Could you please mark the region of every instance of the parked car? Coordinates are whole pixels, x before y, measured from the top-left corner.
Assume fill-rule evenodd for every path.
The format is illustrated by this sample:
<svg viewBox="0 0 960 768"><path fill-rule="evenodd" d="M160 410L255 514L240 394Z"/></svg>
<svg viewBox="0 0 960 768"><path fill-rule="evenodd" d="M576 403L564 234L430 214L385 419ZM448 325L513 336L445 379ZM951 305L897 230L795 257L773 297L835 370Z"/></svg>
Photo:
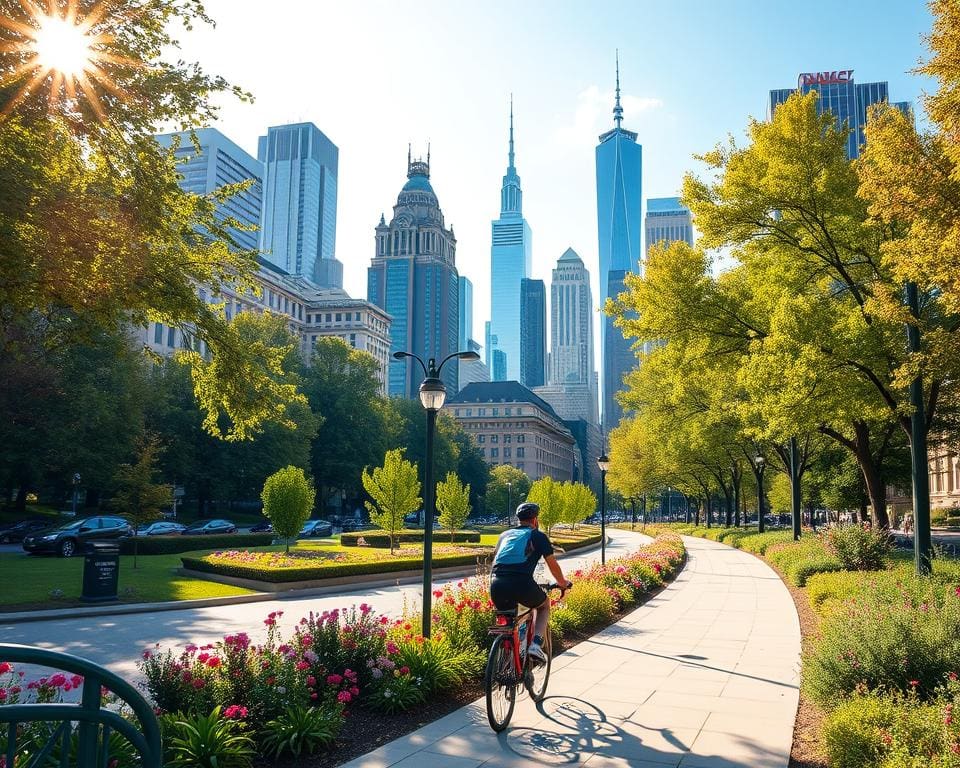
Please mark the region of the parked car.
<svg viewBox="0 0 960 768"><path fill-rule="evenodd" d="M82 551L82 545L89 541L112 540L133 536L133 529L125 519L113 516L95 516L71 521L60 526L28 535L23 540L23 549L31 554L47 552L56 554L63 557L70 557Z"/></svg>
<svg viewBox="0 0 960 768"><path fill-rule="evenodd" d="M333 532L333 526L329 521L320 519L312 520L307 521L303 527L299 535L301 537L324 537L331 536Z"/></svg>
<svg viewBox="0 0 960 768"><path fill-rule="evenodd" d="M202 535L225 534L231 534L236 532L237 528L233 522L223 519L213 519L209 520L199 520L186 527L182 532L183 535Z"/></svg>
<svg viewBox="0 0 960 768"><path fill-rule="evenodd" d="M250 533L273 533L273 528L271 521L264 521L253 525L250 529Z"/></svg>
<svg viewBox="0 0 960 768"><path fill-rule="evenodd" d="M16 523L8 523L0 526L0 543L7 543L22 542L26 536L32 533L46 529L51 526L51 519L32 519L20 521Z"/></svg>
<svg viewBox="0 0 960 768"><path fill-rule="evenodd" d="M350 518L342 521L341 526L342 532L355 532L374 529L376 526L371 523Z"/></svg>
<svg viewBox="0 0 960 768"><path fill-rule="evenodd" d="M169 535L182 533L185 530L186 526L180 523L169 521L159 521L150 524L137 532L137 535L142 536Z"/></svg>

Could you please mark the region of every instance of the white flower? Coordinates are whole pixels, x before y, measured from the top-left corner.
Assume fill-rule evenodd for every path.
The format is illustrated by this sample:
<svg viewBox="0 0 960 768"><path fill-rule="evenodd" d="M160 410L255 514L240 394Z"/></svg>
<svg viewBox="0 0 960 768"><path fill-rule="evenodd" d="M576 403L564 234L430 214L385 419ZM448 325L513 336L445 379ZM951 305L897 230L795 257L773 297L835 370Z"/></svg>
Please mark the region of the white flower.
<svg viewBox="0 0 960 768"><path fill-rule="evenodd" d="M278 686L276 689L279 694L285 694L286 692L286 688L282 686Z"/></svg>
<svg viewBox="0 0 960 768"><path fill-rule="evenodd" d="M388 689L389 690L384 691L384 694L383 694L385 698L389 698L392 697L392 691Z"/></svg>

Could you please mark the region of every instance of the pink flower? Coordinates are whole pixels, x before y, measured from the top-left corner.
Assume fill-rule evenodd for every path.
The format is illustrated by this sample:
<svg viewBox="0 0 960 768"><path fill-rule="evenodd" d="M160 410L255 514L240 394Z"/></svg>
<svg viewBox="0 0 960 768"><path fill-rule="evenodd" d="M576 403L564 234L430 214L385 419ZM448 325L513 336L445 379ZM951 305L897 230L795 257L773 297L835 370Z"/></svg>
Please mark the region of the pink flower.
<svg viewBox="0 0 960 768"><path fill-rule="evenodd" d="M399 670L401 676L405 676L409 674L410 672L409 667L407 666L402 666Z"/></svg>
<svg viewBox="0 0 960 768"><path fill-rule="evenodd" d="M216 656L212 656L206 661L206 665L211 668L218 668L221 664L221 659Z"/></svg>
<svg viewBox="0 0 960 768"><path fill-rule="evenodd" d="M5 674L10 672L13 670L13 666L8 662L0 662L0 674Z"/></svg>
<svg viewBox="0 0 960 768"><path fill-rule="evenodd" d="M341 691L337 696L338 702L346 704L350 702L352 698L350 692L346 691Z"/></svg>
<svg viewBox="0 0 960 768"><path fill-rule="evenodd" d="M67 680L65 675L61 673L57 673L50 677L49 684L57 688L61 687L65 685Z"/></svg>
<svg viewBox="0 0 960 768"><path fill-rule="evenodd" d="M312 636L308 635L303 635L300 640L302 646L307 647L311 646L313 644L313 640Z"/></svg>
<svg viewBox="0 0 960 768"><path fill-rule="evenodd" d="M242 719L247 717L248 712L247 708L239 705L230 705L224 712L224 717L228 719Z"/></svg>
<svg viewBox="0 0 960 768"><path fill-rule="evenodd" d="M318 698L318 694L316 692L312 692L310 695L311 700L315 700Z"/></svg>
<svg viewBox="0 0 960 768"><path fill-rule="evenodd" d="M303 671L309 669L310 665L304 661L298 661L295 666L298 671Z"/></svg>
<svg viewBox="0 0 960 768"><path fill-rule="evenodd" d="M909 680L909 685L913 688L915 688L920 685L918 680L911 680L910 682Z"/></svg>
<svg viewBox="0 0 960 768"><path fill-rule="evenodd" d="M342 675L336 674L331 674L327 676L326 681L328 685L338 686L342 683L343 679Z"/></svg>
<svg viewBox="0 0 960 768"><path fill-rule="evenodd" d="M194 680L192 684L194 688L199 690L205 686L205 682L202 678L198 678Z"/></svg>
<svg viewBox="0 0 960 768"><path fill-rule="evenodd" d="M316 685L316 679L313 675L309 675L306 680L308 686L312 686L311 687Z"/></svg>
<svg viewBox="0 0 960 768"><path fill-rule="evenodd" d="M150 659L152 655L150 650L144 650L142 654L143 659L146 660Z"/></svg>

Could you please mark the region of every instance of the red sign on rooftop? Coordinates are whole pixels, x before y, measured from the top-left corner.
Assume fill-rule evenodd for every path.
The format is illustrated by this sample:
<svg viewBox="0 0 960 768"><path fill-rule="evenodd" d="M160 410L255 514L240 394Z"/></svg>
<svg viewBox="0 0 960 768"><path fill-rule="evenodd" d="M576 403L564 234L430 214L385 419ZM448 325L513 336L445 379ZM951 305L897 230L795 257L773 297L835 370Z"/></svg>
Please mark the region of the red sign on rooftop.
<svg viewBox="0 0 960 768"><path fill-rule="evenodd" d="M853 74L854 70L842 70L838 71L829 71L800 74L798 78L798 87L837 84L845 84L853 81Z"/></svg>

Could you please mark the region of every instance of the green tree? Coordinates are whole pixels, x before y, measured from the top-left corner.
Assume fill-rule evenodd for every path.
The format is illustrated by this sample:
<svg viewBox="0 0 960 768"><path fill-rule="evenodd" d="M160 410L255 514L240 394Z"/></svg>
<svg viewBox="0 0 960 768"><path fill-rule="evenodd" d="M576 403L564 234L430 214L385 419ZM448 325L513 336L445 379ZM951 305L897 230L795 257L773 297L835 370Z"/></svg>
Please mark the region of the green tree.
<svg viewBox="0 0 960 768"><path fill-rule="evenodd" d="M481 504L485 504L490 476L490 467L486 462L475 440L457 424L458 430L453 437L458 450L457 474L470 489L470 503L473 510L479 510Z"/></svg>
<svg viewBox="0 0 960 768"><path fill-rule="evenodd" d="M553 526L565 519L565 507L566 499L562 483L555 481L552 477L546 476L532 483L526 500L538 504L539 508L539 523L545 530L549 534Z"/></svg>
<svg viewBox="0 0 960 768"><path fill-rule="evenodd" d="M367 353L353 349L340 338L321 337L314 346L310 363L303 373L303 390L313 411L322 415L323 420L312 442L310 459L313 475L318 486L321 508L325 507L331 493L341 489L349 496L357 497L363 489L360 477L364 468L378 462L387 449L387 406L380 394L377 361Z"/></svg>
<svg viewBox="0 0 960 768"><path fill-rule="evenodd" d="M228 323L223 306L204 302L195 288L204 284L215 294L227 282L243 290L251 287L257 254L239 249L230 232L242 224L220 214L222 200L243 186L224 187L208 197L192 195L179 188L176 148L162 149L153 138L160 125L189 129L214 122L224 92L246 99L244 93L177 56L176 29L210 21L195 0L158 0L138 4L134 13L126 3L79 3L77 22L89 23L90 57L96 65L82 87L71 77L37 63L31 42L43 11L34 2L8 6L0 30L0 193L0 295L3 355L17 354L22 330L40 321L42 347L50 351L89 342L101 329L157 321L183 329L211 352L184 351L182 358L191 365L195 390L206 415L205 428L231 439L245 439L257 433L267 420L285 421L293 393L274 377L280 361L259 346L246 346L238 328Z"/></svg>
<svg viewBox="0 0 960 768"><path fill-rule="evenodd" d="M470 486L462 483L457 475L453 472L447 474L445 480L437 484L436 493L436 501L439 512L439 522L441 527L449 531L452 545L454 538L454 532L463 528L470 513Z"/></svg>
<svg viewBox="0 0 960 768"><path fill-rule="evenodd" d="M275 533L285 539L286 551L289 552L289 540L295 538L309 518L314 505L315 491L312 483L299 467L287 466L270 475L264 484L262 495L265 516L271 521Z"/></svg>
<svg viewBox="0 0 960 768"><path fill-rule="evenodd" d="M159 442L155 436L147 435L139 441L137 462L121 464L115 475L116 490L110 505L130 521L134 529L134 568L137 568L137 537L140 527L159 518L163 510L171 507L173 500L173 488L168 484L156 482L157 466L157 457L161 451Z"/></svg>
<svg viewBox="0 0 960 768"><path fill-rule="evenodd" d="M362 483L372 502L364 502L373 522L390 535L390 550L392 555L394 550L396 533L402 527L404 516L418 510L422 501L420 497L420 484L416 465L406 460L402 449L394 449L386 453L383 466L374 468L371 472L365 469L362 474Z"/></svg>
<svg viewBox="0 0 960 768"><path fill-rule="evenodd" d="M590 488L583 483L563 483L564 503L563 507L564 511L563 523L574 526L582 522L597 511L597 498Z"/></svg>
<svg viewBox="0 0 960 768"><path fill-rule="evenodd" d="M425 467L426 423L425 411L419 401L405 398L393 397L386 401L388 412L387 418L388 430L387 449L403 448L410 460L419 468L421 482L424 482L423 471ZM455 437L464 431L452 417L445 413L441 413L437 416L434 440L434 467L435 477L444 477L448 472L457 471L459 456L459 448Z"/></svg>
<svg viewBox="0 0 960 768"><path fill-rule="evenodd" d="M523 471L510 465L503 464L493 467L490 471L490 480L487 486L486 501L487 513L499 517L505 514L509 518L518 504L529 496L531 485L531 479Z"/></svg>

